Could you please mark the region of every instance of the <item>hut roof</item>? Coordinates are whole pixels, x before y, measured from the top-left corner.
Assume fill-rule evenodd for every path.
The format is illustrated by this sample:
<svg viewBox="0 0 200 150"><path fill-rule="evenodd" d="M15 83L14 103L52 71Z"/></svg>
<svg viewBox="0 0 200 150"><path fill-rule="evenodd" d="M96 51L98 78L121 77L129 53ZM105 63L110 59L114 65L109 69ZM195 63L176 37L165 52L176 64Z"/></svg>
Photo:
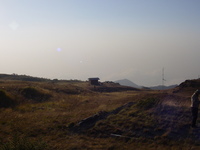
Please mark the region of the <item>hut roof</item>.
<svg viewBox="0 0 200 150"><path fill-rule="evenodd" d="M101 80L97 77L93 78L88 78L89 81L94 80Z"/></svg>

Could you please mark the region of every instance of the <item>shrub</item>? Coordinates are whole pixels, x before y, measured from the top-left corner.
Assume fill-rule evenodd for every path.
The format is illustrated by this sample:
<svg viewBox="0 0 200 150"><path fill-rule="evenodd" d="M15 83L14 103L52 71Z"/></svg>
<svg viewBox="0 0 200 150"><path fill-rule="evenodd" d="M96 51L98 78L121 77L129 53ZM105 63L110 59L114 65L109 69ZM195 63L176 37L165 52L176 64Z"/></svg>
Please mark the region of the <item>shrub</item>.
<svg viewBox="0 0 200 150"><path fill-rule="evenodd" d="M15 104L14 100L4 91L2 90L0 90L0 108L6 108L14 106Z"/></svg>
<svg viewBox="0 0 200 150"><path fill-rule="evenodd" d="M156 98L146 98L148 99L143 99L139 101L136 105L138 107L146 110L151 108L157 104L159 100Z"/></svg>
<svg viewBox="0 0 200 150"><path fill-rule="evenodd" d="M37 89L32 87L28 87L22 90L22 95L28 99L31 99L35 101L40 102L48 100L51 96L51 95L40 91Z"/></svg>

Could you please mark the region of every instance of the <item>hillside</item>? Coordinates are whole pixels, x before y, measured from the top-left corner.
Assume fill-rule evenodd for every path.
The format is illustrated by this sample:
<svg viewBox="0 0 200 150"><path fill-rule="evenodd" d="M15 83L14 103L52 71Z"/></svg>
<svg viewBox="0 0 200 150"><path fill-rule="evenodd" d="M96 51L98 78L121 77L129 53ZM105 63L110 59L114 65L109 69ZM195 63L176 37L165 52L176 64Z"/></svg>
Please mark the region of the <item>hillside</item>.
<svg viewBox="0 0 200 150"><path fill-rule="evenodd" d="M10 74L0 74L0 80L12 80L27 81L50 81L50 79L36 77L28 76L29 75L24 75Z"/></svg>
<svg viewBox="0 0 200 150"><path fill-rule="evenodd" d="M159 149L200 149L200 130L190 128L190 97L195 90L200 87L200 80L187 80L174 89L161 91L139 90L122 86L112 83L104 83L100 86L96 87L92 86L87 82L79 81L44 81L40 82L12 80L0 80L0 143L0 149L12 147L33 147L36 149L61 150L90 149L106 150L137 149L145 150L152 149L152 150ZM13 146L13 142L18 143Z"/></svg>

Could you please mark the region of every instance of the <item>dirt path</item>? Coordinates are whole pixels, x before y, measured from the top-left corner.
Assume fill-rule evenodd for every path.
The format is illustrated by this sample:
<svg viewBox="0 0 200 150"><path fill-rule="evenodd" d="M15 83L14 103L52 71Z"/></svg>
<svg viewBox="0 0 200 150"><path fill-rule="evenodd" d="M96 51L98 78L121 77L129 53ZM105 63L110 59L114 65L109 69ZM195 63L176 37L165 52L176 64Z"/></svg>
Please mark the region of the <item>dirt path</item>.
<svg viewBox="0 0 200 150"><path fill-rule="evenodd" d="M158 119L158 123L160 127L161 125L164 131L165 128L167 136L171 137L172 138L176 138L180 139L185 138L191 138L196 140L200 140L200 128L198 128L194 129L190 127L191 119L190 102L190 98L187 96L180 96L174 94L170 95L167 95L164 97L163 98L157 107L155 112Z"/></svg>

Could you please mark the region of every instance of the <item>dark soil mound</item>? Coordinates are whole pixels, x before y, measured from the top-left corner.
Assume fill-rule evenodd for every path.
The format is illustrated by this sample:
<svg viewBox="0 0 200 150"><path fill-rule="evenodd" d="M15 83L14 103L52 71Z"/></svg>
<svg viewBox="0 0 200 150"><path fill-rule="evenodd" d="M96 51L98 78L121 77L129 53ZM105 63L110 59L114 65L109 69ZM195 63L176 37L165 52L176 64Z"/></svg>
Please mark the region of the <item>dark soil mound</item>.
<svg viewBox="0 0 200 150"><path fill-rule="evenodd" d="M14 100L4 91L2 90L0 90L0 108L6 108L14 106L15 104Z"/></svg>
<svg viewBox="0 0 200 150"><path fill-rule="evenodd" d="M200 79L196 80L187 80L179 85L180 88L192 87L195 88L200 88Z"/></svg>
<svg viewBox="0 0 200 150"><path fill-rule="evenodd" d="M32 87L28 87L22 90L22 94L25 98L33 100L37 102L40 102L48 100L51 96L51 95L38 90L38 89Z"/></svg>

